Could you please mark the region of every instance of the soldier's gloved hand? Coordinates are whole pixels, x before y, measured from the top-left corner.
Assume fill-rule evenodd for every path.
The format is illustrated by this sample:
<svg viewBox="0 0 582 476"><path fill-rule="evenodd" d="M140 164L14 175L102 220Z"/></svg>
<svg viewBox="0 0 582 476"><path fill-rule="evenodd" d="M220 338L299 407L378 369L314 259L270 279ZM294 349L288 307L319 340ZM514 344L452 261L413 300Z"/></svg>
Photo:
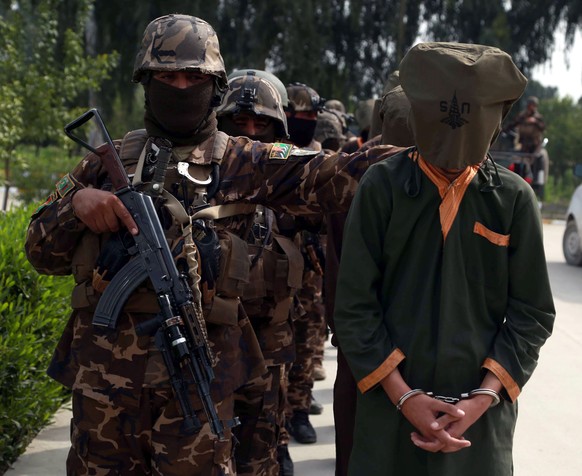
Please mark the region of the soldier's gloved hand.
<svg viewBox="0 0 582 476"><path fill-rule="evenodd" d="M115 232L120 229L120 223L124 226L134 235L138 235L138 230L137 225L130 214L121 201L117 196L110 192L92 188L85 188L77 191L73 196L72 204L75 215L94 233Z"/></svg>

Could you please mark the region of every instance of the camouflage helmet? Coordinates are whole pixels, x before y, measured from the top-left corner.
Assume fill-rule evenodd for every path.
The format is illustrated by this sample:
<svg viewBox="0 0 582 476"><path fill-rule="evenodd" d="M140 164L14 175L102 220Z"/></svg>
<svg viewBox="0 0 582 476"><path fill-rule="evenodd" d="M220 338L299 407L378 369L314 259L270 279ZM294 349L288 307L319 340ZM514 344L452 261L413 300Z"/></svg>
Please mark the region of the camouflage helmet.
<svg viewBox="0 0 582 476"><path fill-rule="evenodd" d="M338 111L342 114L346 115L346 109L344 105L340 100L336 99L330 99L325 102L325 108L334 110Z"/></svg>
<svg viewBox="0 0 582 476"><path fill-rule="evenodd" d="M318 112L322 110L324 101L314 89L302 83L295 82L290 84L286 88L289 100L288 110L292 112Z"/></svg>
<svg viewBox="0 0 582 476"><path fill-rule="evenodd" d="M315 140L323 144L329 140L335 140L338 149L341 146L345 139L343 132L343 125L338 111L333 111L325 108L323 111L319 113L314 135Z"/></svg>
<svg viewBox="0 0 582 476"><path fill-rule="evenodd" d="M228 89L221 104L216 110L217 115L219 118L224 116L236 114L242 112L251 112L258 116L263 116L271 118L275 123L276 137L283 138L288 138L287 122L280 95L270 81L255 74L255 72L250 70L241 70L241 76L231 78L228 83Z"/></svg>
<svg viewBox="0 0 582 476"><path fill-rule="evenodd" d="M224 62L220 53L218 37L213 28L205 21L199 18L187 15L172 14L156 18L146 27L140 48L137 54L134 66L133 77L133 82L140 82L146 71L193 71L216 76L219 89L224 89L228 86Z"/></svg>
<svg viewBox="0 0 582 476"><path fill-rule="evenodd" d="M283 108L289 107L288 106L289 101L286 88L282 81L275 75L269 72L263 70L251 69L247 69L243 70L236 70L227 76L229 81L233 78L241 76L248 72L253 72L257 76L261 78L265 79L271 83L271 85L275 87L281 98Z"/></svg>

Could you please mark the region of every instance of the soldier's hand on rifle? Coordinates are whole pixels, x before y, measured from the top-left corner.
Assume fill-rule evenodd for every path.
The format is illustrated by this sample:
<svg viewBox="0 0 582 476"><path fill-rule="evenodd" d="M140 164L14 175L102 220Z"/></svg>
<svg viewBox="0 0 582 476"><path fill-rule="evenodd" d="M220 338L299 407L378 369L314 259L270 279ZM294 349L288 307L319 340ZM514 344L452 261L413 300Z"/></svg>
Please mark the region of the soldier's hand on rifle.
<svg viewBox="0 0 582 476"><path fill-rule="evenodd" d="M120 223L128 229L134 235L138 235L138 230L137 225L131 215L118 197L110 192L92 188L84 188L75 193L72 200L72 204L75 215L95 233L114 232L120 230Z"/></svg>

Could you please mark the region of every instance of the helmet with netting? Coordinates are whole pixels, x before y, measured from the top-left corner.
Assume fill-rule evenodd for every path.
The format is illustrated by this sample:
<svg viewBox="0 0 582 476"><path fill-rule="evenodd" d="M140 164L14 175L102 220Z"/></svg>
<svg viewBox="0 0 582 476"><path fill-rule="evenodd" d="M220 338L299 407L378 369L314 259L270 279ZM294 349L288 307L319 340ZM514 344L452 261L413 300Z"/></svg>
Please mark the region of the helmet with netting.
<svg viewBox="0 0 582 476"><path fill-rule="evenodd" d="M241 112L249 112L259 116L271 118L274 121L276 130L276 137L288 137L286 116L284 112L280 95L271 82L266 79L257 76L253 71L247 70L241 70L241 76L235 77L231 77L228 84L228 89L221 104L216 110L218 117L237 114Z"/></svg>
<svg viewBox="0 0 582 476"><path fill-rule="evenodd" d="M286 88L289 100L288 110L292 112L317 112L321 111L324 103L324 101L314 89L302 83L295 82L290 84Z"/></svg>
<svg viewBox="0 0 582 476"><path fill-rule="evenodd" d="M218 37L212 26L202 19L187 15L173 14L160 17L154 20L146 27L140 48L136 57L133 73L133 82L140 82L148 71L192 71L215 76L219 88L224 89L227 85L227 80L224 62L220 52Z"/></svg>

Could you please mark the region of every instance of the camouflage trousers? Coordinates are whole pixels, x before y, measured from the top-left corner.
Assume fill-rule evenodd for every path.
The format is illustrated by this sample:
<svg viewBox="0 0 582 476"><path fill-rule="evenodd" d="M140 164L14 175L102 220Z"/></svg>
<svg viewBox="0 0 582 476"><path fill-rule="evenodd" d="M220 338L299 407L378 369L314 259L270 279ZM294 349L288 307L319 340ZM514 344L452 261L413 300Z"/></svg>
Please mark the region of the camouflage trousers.
<svg viewBox="0 0 582 476"><path fill-rule="evenodd" d="M296 358L289 373L287 398L288 402L288 409L287 414L291 415L293 411L308 411L310 407L313 384L313 366L318 347L322 350L324 341L322 337L325 327L325 316L322 298L322 277L310 270L304 273L303 286L298 293L299 300L305 312L297 315L293 323L295 340Z"/></svg>
<svg viewBox="0 0 582 476"><path fill-rule="evenodd" d="M201 431L191 436L183 434L181 430L182 418L170 388L151 388L143 387L139 408L126 408L104 404L77 392L73 392L73 417L71 421L71 446L66 463L68 476L90 475L99 476L175 475L226 476L235 475L233 456L233 439L229 429L225 429L226 441L220 441L212 433L203 411L196 412L203 424ZM234 399L231 395L217 405L218 416L224 421L232 419Z"/></svg>
<svg viewBox="0 0 582 476"><path fill-rule="evenodd" d="M281 429L284 423L285 399L283 381L285 377L284 364L278 365L267 365L267 374L250 381L235 393L235 414L240 418L241 424L234 428L235 435L239 441L235 454L237 472L238 476L279 476L279 466L277 460L277 445Z"/></svg>

